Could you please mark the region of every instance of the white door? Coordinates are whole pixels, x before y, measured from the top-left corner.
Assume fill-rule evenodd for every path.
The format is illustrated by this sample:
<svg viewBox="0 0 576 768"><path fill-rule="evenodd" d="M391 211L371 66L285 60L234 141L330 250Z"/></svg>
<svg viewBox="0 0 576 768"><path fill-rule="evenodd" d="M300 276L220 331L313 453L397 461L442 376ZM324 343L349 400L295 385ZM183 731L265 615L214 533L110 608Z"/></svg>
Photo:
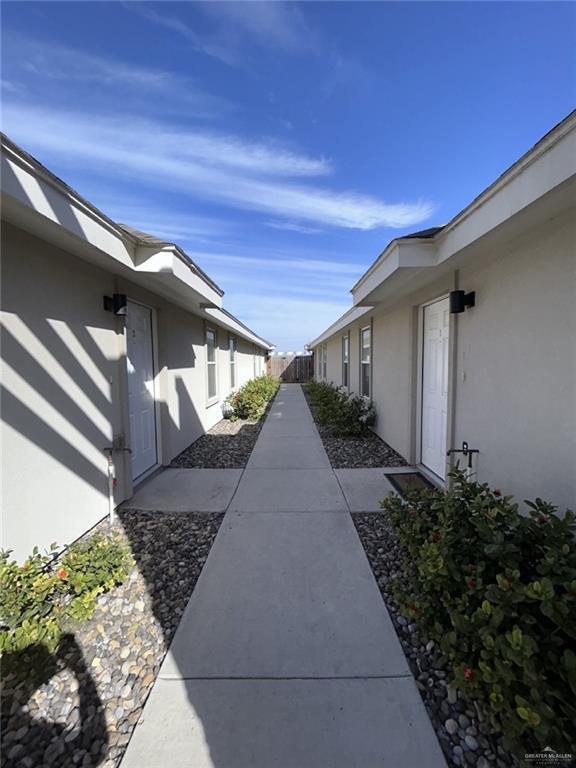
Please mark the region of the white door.
<svg viewBox="0 0 576 768"><path fill-rule="evenodd" d="M152 316L150 308L128 301L126 322L128 387L131 455L133 480L137 478L157 463L154 378L152 335Z"/></svg>
<svg viewBox="0 0 576 768"><path fill-rule="evenodd" d="M447 424L449 367L448 362L449 340L449 299L444 299L424 307L423 330L422 401L421 462L441 478L445 480L446 468L446 444Z"/></svg>

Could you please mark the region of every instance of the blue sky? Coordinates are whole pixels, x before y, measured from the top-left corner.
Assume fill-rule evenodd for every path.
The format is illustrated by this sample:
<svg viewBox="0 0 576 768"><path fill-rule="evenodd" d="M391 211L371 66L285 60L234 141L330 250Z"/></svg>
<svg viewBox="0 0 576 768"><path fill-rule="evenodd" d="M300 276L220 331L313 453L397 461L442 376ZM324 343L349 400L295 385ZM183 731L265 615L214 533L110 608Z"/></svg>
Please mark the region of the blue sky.
<svg viewBox="0 0 576 768"><path fill-rule="evenodd" d="M574 107L576 92L576 7L573 3L371 2L270 3L186 2L12 2L3 4L2 106L4 131L114 219L176 241L226 290L225 306L282 350L299 349L351 305L350 287L394 236L446 222Z"/></svg>

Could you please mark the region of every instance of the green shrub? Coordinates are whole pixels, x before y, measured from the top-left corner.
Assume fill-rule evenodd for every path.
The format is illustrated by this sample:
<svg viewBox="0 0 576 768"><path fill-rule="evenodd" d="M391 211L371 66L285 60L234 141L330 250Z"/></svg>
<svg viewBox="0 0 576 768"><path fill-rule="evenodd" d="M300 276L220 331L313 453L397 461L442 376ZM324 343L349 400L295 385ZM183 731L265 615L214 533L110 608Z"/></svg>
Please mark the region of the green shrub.
<svg viewBox="0 0 576 768"><path fill-rule="evenodd" d="M97 596L125 580L132 566L132 560L127 545L116 535L95 534L86 540L73 544L59 561L54 562L54 544L51 554L40 554L37 547L22 565L10 559L10 552L0 552L0 653L21 651L30 646L41 643L52 650L56 647L66 624L72 620L82 620L91 617L95 609Z"/></svg>
<svg viewBox="0 0 576 768"><path fill-rule="evenodd" d="M317 409L315 416L319 424L330 427L334 434L338 436L349 437L362 435L371 426L375 423L376 413L372 402L356 395L347 393L345 389L338 389L326 383L311 381L304 386L306 394L311 405Z"/></svg>
<svg viewBox="0 0 576 768"><path fill-rule="evenodd" d="M539 499L529 504L529 513L523 516L511 499L481 483L467 481L462 472L455 471L450 491L432 490L410 494L408 502L391 495L381 503L404 550L403 577L395 582L394 593L406 616L416 621L426 637L434 639L451 661L456 683L478 704L495 728L503 733L505 746L523 753L549 743L557 750L567 749L576 742L576 550L574 542L574 513L557 516L555 508Z"/></svg>
<svg viewBox="0 0 576 768"><path fill-rule="evenodd" d="M227 401L231 409L231 418L242 419L257 421L262 417L266 410L268 404L276 394L280 385L279 379L268 375L263 375L250 380L236 392L231 394Z"/></svg>

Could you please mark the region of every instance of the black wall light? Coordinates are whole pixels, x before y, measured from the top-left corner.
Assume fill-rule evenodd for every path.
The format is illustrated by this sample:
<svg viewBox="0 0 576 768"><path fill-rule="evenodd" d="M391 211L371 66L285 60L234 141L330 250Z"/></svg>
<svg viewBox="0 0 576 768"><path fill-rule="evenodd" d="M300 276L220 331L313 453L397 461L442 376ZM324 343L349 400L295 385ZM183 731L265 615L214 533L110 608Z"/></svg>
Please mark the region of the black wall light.
<svg viewBox="0 0 576 768"><path fill-rule="evenodd" d="M127 313L127 296L124 294L113 294L113 297L104 296L104 310L113 312L116 316L125 316Z"/></svg>
<svg viewBox="0 0 576 768"><path fill-rule="evenodd" d="M449 296L450 308L450 314L456 314L463 313L468 308L475 307L475 291L467 293L463 290L455 290L450 292Z"/></svg>

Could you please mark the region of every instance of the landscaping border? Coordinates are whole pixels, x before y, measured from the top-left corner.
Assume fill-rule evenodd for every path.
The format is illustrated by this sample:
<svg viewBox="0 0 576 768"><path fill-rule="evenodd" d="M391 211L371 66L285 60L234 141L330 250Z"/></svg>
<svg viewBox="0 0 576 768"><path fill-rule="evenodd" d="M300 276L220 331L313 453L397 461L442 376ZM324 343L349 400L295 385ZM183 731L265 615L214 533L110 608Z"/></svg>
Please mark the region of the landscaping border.
<svg viewBox="0 0 576 768"><path fill-rule="evenodd" d="M56 652L51 654L39 647L28 651L29 659L42 664L43 683L33 682L32 675L19 683L10 671L10 659L3 658L2 724L3 742L2 765L6 768L33 768L38 765L66 768L116 768L121 760L168 648L209 553L224 515L216 514L120 511L115 528L130 545L136 566L127 580L99 598L95 614L90 620L70 628ZM110 532L108 521L102 521L87 537L97 532ZM26 650L17 661L26 662Z"/></svg>
<svg viewBox="0 0 576 768"><path fill-rule="evenodd" d="M317 408L310 403L304 386L302 390L331 465L334 469L357 468L381 468L409 466L408 462L368 427L362 436L346 437L335 436L331 428L317 422Z"/></svg>
<svg viewBox="0 0 576 768"><path fill-rule="evenodd" d="M433 642L420 637L416 624L407 620L401 613L389 587L392 580L401 575L402 552L396 537L387 520L385 512L352 513L352 519L400 641L421 695L449 765L458 768L473 766L477 768L517 768L520 764L501 746L499 737L482 717L473 703L466 701L461 692L450 685L450 677L447 658L441 655Z"/></svg>

